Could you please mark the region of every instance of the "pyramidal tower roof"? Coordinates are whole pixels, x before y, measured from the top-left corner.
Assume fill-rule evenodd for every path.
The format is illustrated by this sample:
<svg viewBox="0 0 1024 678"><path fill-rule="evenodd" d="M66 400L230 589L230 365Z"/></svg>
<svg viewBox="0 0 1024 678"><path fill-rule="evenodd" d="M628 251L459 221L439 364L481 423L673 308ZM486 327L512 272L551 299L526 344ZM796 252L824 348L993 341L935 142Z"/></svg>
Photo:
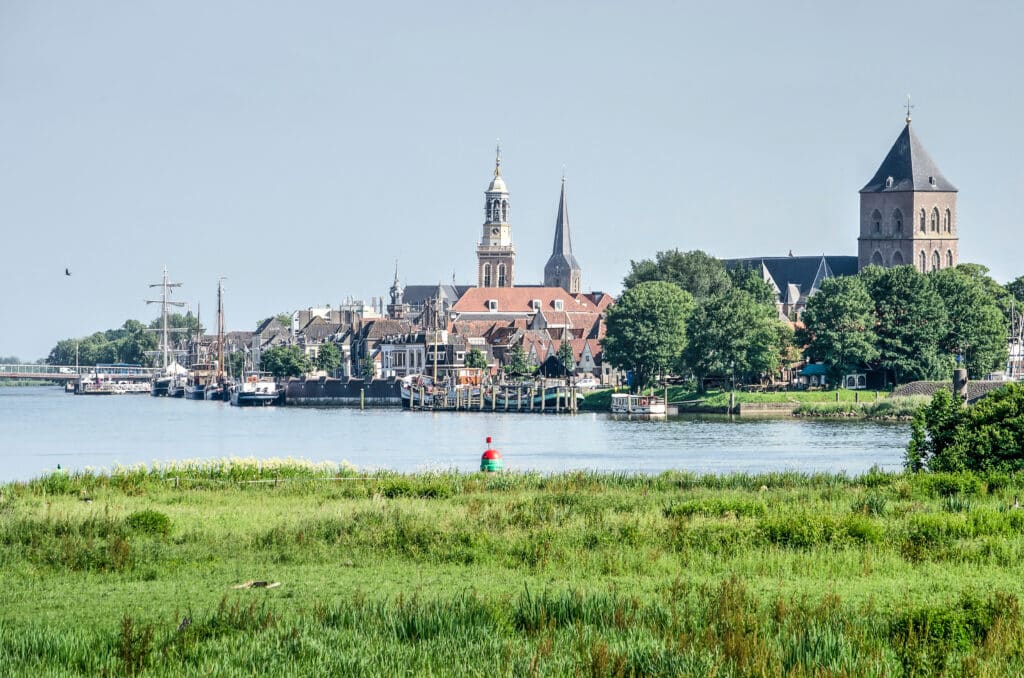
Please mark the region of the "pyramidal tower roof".
<svg viewBox="0 0 1024 678"><path fill-rule="evenodd" d="M945 178L912 129L909 114L906 124L872 179L861 189L861 193L901 192L920 191L957 192L957 188Z"/></svg>
<svg viewBox="0 0 1024 678"><path fill-rule="evenodd" d="M580 267L573 256L566 197L566 181L563 176L552 251L551 260L562 257L571 269Z"/></svg>

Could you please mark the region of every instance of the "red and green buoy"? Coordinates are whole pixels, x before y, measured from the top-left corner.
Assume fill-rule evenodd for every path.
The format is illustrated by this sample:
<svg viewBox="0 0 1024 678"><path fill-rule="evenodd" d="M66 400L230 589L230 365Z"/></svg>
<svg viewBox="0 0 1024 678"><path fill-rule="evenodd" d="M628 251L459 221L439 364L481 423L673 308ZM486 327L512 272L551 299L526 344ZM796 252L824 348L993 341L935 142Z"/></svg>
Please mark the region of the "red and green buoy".
<svg viewBox="0 0 1024 678"><path fill-rule="evenodd" d="M492 438L488 436L486 440L488 448L483 454L481 458L480 471L489 473L503 470L503 460L501 454L496 449L491 448Z"/></svg>

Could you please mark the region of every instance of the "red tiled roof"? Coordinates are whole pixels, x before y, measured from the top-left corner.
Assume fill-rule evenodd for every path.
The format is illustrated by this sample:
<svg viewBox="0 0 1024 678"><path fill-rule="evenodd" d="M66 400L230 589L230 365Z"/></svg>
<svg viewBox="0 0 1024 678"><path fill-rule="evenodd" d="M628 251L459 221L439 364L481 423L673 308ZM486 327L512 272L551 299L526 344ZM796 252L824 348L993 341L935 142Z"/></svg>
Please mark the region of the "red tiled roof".
<svg viewBox="0 0 1024 678"><path fill-rule="evenodd" d="M476 287L468 290L453 307L454 312L471 313L496 312L501 313L520 313L533 314L532 300L540 300L540 309L546 313L555 310L554 300L562 300L563 311L580 311L597 312L597 307L590 299L583 295L573 296L560 287L516 287L506 288L490 287L486 288ZM497 301L497 308L492 311L488 305L489 300Z"/></svg>

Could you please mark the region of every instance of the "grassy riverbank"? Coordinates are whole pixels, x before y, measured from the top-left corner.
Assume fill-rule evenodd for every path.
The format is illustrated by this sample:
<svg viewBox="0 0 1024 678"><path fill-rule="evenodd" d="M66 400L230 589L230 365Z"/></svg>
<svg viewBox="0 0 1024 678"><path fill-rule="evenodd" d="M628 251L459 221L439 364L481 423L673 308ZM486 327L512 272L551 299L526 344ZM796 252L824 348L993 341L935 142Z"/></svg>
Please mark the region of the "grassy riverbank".
<svg viewBox="0 0 1024 678"><path fill-rule="evenodd" d="M226 463L122 471L109 476L59 475L3 487L0 503L0 672L4 675L81 674L500 675L933 675L1011 675L1024 673L1024 628L1019 601L1024 592L1024 511L1009 508L1015 494L1024 493L1024 476L866 474L862 477L786 474L710 476L668 473L653 477L613 475L359 475L350 469L291 463ZM275 588L232 588L250 580L281 583Z"/></svg>
<svg viewBox="0 0 1024 678"><path fill-rule="evenodd" d="M825 412L831 410L834 415L844 416L850 413L859 413L870 417L872 409L876 403L881 404L887 399L888 391L859 391L844 389L827 391L818 390L763 392L736 390L734 394L736 403L788 403L804 408L807 415L818 407L817 416L824 416ZM703 394L683 386L669 386L668 391L669 402L689 406L708 408L727 408L730 403L730 391L710 390ZM581 409L592 411L610 411L612 389L587 393ZM912 399L899 399L898 409L919 406L920 402L911 402ZM653 389L654 395L664 395L664 389Z"/></svg>

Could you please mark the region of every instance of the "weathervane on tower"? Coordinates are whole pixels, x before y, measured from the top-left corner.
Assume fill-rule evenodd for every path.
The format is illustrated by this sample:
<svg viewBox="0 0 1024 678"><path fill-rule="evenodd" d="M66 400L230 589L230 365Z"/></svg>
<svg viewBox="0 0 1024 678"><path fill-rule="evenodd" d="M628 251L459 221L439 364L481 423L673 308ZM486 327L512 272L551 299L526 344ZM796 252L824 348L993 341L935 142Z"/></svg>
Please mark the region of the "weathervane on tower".
<svg viewBox="0 0 1024 678"><path fill-rule="evenodd" d="M914 106L911 103L911 98L909 94L907 96L907 102L905 106L906 108L906 123L910 125L911 119L911 110Z"/></svg>

